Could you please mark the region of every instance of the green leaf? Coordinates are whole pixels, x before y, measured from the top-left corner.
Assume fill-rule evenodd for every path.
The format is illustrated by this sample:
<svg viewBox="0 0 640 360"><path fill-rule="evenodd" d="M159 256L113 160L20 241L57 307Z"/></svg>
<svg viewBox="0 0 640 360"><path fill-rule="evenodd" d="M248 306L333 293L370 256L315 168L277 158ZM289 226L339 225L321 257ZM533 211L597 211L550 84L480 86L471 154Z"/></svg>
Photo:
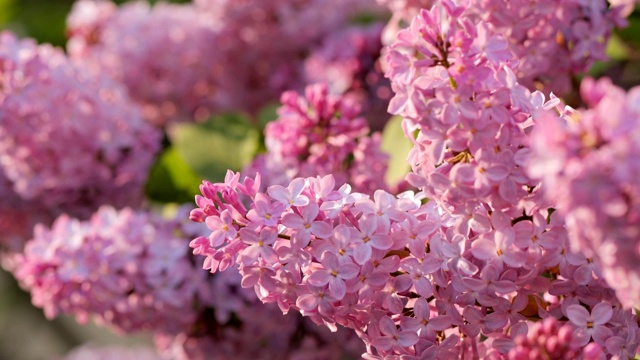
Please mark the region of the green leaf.
<svg viewBox="0 0 640 360"><path fill-rule="evenodd" d="M14 0L0 0L0 25L6 24L9 21L13 15L14 9Z"/></svg>
<svg viewBox="0 0 640 360"><path fill-rule="evenodd" d="M640 45L640 12L635 11L628 18L628 26L622 29L615 30L622 40L630 44L636 48Z"/></svg>
<svg viewBox="0 0 640 360"><path fill-rule="evenodd" d="M617 35L613 34L610 39L607 45L606 53L611 59L616 60L625 60L629 58L629 48L627 44Z"/></svg>
<svg viewBox="0 0 640 360"><path fill-rule="evenodd" d="M200 193L199 188L201 181L201 177L194 172L186 163L174 147L168 147L160 156L152 168L145 190L148 197L153 200L161 202L176 202L181 203L193 201L195 195Z"/></svg>
<svg viewBox="0 0 640 360"><path fill-rule="evenodd" d="M277 109L282 105L278 103L272 103L262 107L257 117L259 126L263 130L269 122L276 120L278 117L277 113Z"/></svg>
<svg viewBox="0 0 640 360"><path fill-rule="evenodd" d="M238 114L226 114L211 119L206 122L197 124L189 123L177 124L170 130L170 136L177 151L191 169L202 178L212 181L222 181L228 169L239 171L253 159L258 150L260 142L260 134L255 125L251 124L247 118Z"/></svg>
<svg viewBox="0 0 640 360"><path fill-rule="evenodd" d="M412 142L406 138L401 126L402 121L402 117L398 116L393 116L385 126L382 133L382 142L381 146L382 150L390 155L390 160L388 169L384 180L390 185L394 185L403 180L406 174L410 171L410 167L407 161L407 157L409 152L413 146Z"/></svg>

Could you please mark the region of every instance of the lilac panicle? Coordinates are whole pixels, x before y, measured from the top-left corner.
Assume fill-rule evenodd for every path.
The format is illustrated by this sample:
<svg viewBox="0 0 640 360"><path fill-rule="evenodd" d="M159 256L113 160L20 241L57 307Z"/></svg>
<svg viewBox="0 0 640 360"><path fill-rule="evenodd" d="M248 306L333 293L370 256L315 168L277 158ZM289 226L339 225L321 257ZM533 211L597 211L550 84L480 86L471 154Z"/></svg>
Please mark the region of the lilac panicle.
<svg viewBox="0 0 640 360"><path fill-rule="evenodd" d="M356 191L371 193L378 189L387 189L384 178L387 167L388 155L380 149L381 138L379 133L369 134L369 128L365 119L360 116L360 107L346 97L331 95L326 84L314 84L306 87L304 97L293 91L284 92L281 97L282 106L278 110L278 119L267 124L265 131L267 153L259 156L246 168L245 173L260 173L264 185L285 185L297 177L332 174L338 185L350 182Z"/></svg>
<svg viewBox="0 0 640 360"><path fill-rule="evenodd" d="M147 330L171 334L178 333L195 322L197 315L195 303L207 303L210 292L205 283L207 277L191 263L188 252L184 252L185 238L175 236L181 229L180 222L166 220L150 213L136 212L128 208L118 211L111 207L103 206L87 221L81 221L63 215L56 220L50 229L41 225L36 226L33 239L26 244L24 253L16 254L14 274L24 288L31 292L33 304L42 308L49 319L61 314L74 315L79 322L83 323L91 319L123 332ZM192 233L184 237L197 235Z"/></svg>
<svg viewBox="0 0 640 360"><path fill-rule="evenodd" d="M68 49L73 58L91 64L99 71L108 72L125 84L132 98L141 105L145 119L159 126L178 121L204 120L214 114L231 111L242 111L255 114L265 105L275 100L283 90L303 87L305 80L303 65L304 57L332 31L347 26L349 19L360 11L375 7L363 0L276 0L267 2L259 0L218 1L201 0L186 4L131 2L118 6L108 0L82 0L75 3L67 22L67 31L70 35Z"/></svg>
<svg viewBox="0 0 640 360"><path fill-rule="evenodd" d="M567 95L572 89L571 79L574 75L586 72L595 61L606 59L605 48L614 28L626 26L625 17L629 14L635 0L617 0L613 1L599 0L588 1L574 0L562 1L544 0L533 3L523 0L514 1L496 0L487 1L473 0L456 1L457 6L464 8L464 15L474 24L487 23L496 32L502 34L506 41L502 46L514 54L519 63L513 70L519 82L530 89L542 90L546 93L553 92L559 95ZM430 9L440 7L449 1L421 0L378 0L392 9L393 15L383 34L386 45L393 43L397 32L423 9ZM484 48L499 49L495 43Z"/></svg>
<svg viewBox="0 0 640 360"><path fill-rule="evenodd" d="M67 212L75 216L87 217L98 205L109 204L117 207L137 206L142 199L142 188L147 178L148 170L159 147L160 135L158 131L142 120L138 108L128 97L125 89L105 74L94 74L82 65L71 62L61 50L47 45L37 45L33 40L20 40L8 32L1 32L0 37L0 147L0 166L16 193L27 201L32 201L59 212Z"/></svg>
<svg viewBox="0 0 640 360"><path fill-rule="evenodd" d="M225 237L200 236L190 243L194 253L204 258L203 267L213 273L238 267L244 288L253 289L262 302L277 304L282 312L298 311L316 323L333 329L342 326L353 329L367 346L367 356L415 356L419 358L445 357L451 352L469 352L469 356L489 355L504 358L515 345L516 331L510 332L511 327L525 330L531 319L553 318L582 334L581 328L593 315L598 333L588 341L608 355L638 346L637 325L633 312L624 309L602 279L600 269L582 256L569 252L566 234L551 225L538 223L538 215L515 222L543 228L539 230L540 244L516 242L510 219L496 210L489 220L489 227L477 225L464 236L459 231L460 227L447 211L433 201L422 204L423 193L406 193L396 197L379 190L373 197L350 191L348 184L336 189L332 176L297 178L287 187L273 185L264 192L254 190L255 180L229 172L224 183L203 182L197 208L189 215L193 221L219 225L226 214L234 214ZM585 336L574 337L571 346L579 347ZM607 301L606 314L602 315L602 301ZM588 314L586 320L574 314ZM555 242L545 238L556 235ZM278 209L267 206L276 203Z"/></svg>
<svg viewBox="0 0 640 360"><path fill-rule="evenodd" d="M588 107L584 109L559 108L562 112L543 112L536 116L536 126L531 138L532 150L528 172L543 181L546 198L557 203L557 210L566 220L572 248L581 252L598 263L602 268L604 277L626 307L634 307L640 303L640 268L637 260L640 255L640 167L638 160L640 156L640 86L626 92L607 79L595 80L588 78L582 81L581 94Z"/></svg>

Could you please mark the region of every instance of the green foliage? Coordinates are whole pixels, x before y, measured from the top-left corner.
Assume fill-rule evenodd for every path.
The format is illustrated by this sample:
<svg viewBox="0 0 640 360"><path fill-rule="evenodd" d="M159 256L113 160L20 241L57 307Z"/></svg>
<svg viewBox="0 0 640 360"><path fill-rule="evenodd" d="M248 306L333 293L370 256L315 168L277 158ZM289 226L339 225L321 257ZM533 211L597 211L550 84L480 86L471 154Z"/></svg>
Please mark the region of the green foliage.
<svg viewBox="0 0 640 360"><path fill-rule="evenodd" d="M169 147L162 152L152 169L145 190L146 194L150 199L161 202L193 202L194 196L199 193L199 186L201 179L186 163L174 147Z"/></svg>
<svg viewBox="0 0 640 360"><path fill-rule="evenodd" d="M4 25L6 23L12 18L15 8L14 0L0 0L0 26Z"/></svg>
<svg viewBox="0 0 640 360"><path fill-rule="evenodd" d="M272 103L268 104L261 109L257 116L257 120L261 130L263 131L267 124L268 123L277 119L278 115L277 114L277 109L282 105L279 103Z"/></svg>
<svg viewBox="0 0 640 360"><path fill-rule="evenodd" d="M394 116L389 121L383 130L382 137L382 150L390 155L390 161L385 180L388 184L393 185L404 179L405 175L410 171L410 167L407 162L407 157L409 152L413 146L412 142L406 138L401 126L402 121L402 117L398 116Z"/></svg>
<svg viewBox="0 0 640 360"><path fill-rule="evenodd" d="M238 114L227 114L212 118L206 122L197 124L189 123L177 124L170 130L170 137L178 153L189 167L202 178L212 181L223 181L228 168L238 172L253 159L259 149L260 137L260 131L245 117Z"/></svg>
<svg viewBox="0 0 640 360"><path fill-rule="evenodd" d="M628 21L628 26L625 28L618 31L618 33L621 39L635 48L638 49L640 48L640 12L636 11L629 16Z"/></svg>

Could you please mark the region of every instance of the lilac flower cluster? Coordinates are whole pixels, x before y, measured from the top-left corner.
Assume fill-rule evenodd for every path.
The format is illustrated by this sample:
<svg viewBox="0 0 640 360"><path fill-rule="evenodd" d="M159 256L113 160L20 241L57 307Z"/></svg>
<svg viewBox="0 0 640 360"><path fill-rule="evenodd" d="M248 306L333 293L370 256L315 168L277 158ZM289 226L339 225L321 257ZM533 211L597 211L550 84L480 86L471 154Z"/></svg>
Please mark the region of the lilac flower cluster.
<svg viewBox="0 0 640 360"><path fill-rule="evenodd" d="M633 310L625 310L603 278L601 266L591 257L571 251L563 218L552 214L554 203L545 199L539 182L525 174L533 116L559 105L556 97L546 102L541 92L531 93L519 83L513 68L518 64L507 39L491 22L479 21L474 13L449 1L442 1L429 10L422 9L387 52L388 76L396 93L389 106L389 112L403 116L405 135L415 143L408 160L413 168L407 179L422 192L404 193L396 197L378 189L372 197L351 191L349 184L336 189L333 176L297 178L285 186L274 185L261 192L260 177L246 179L241 183L238 174L229 173L224 183L203 182L191 220L206 223L212 234L192 240L193 253L206 256L204 267L212 272L238 266L243 277L242 287L253 287L263 302L276 302L284 313L293 309L330 328L340 325L354 329L367 345L368 358L504 358L517 346L516 337L526 333L532 319L552 318L573 329L570 348L588 346L602 350L603 357L621 357L639 347L638 327ZM286 138L279 132L281 150L296 154L298 135Z"/></svg>
<svg viewBox="0 0 640 360"><path fill-rule="evenodd" d="M327 83L331 94L349 97L355 102L361 104L363 115L374 130L381 130L389 117L386 108L392 95L389 82L385 77L378 61L382 52L381 34L383 23L375 23L367 26L351 26L339 31L329 34L323 41L304 61L304 65L306 84Z"/></svg>
<svg viewBox="0 0 640 360"><path fill-rule="evenodd" d="M477 25L465 14L465 9L445 1L442 8L434 6L431 10L423 10L412 21L410 27L398 33L398 41L391 46L387 56L388 72L395 94L389 105L390 112L404 117L404 128L406 136L413 140L415 145L408 157L414 172L407 178L414 186L425 189L427 196L457 215L467 214L468 219L461 219L461 224L477 215L476 222L488 221L487 212L493 210L511 211L511 216L522 215L521 200L527 193L522 186L535 184L527 178L518 162L518 153L526 143L526 136L523 130L528 117L526 112L532 107L529 91L519 84L509 64L516 61L507 48L507 39L492 30L490 23L483 22ZM489 208L478 207L485 202Z"/></svg>
<svg viewBox="0 0 640 360"><path fill-rule="evenodd" d="M508 49L518 59L517 66L511 66L520 83L529 88L537 88L546 92L552 91L558 94L564 95L572 91L572 77L587 70L595 61L605 59L605 47L614 27L626 25L625 17L633 6L630 1L611 1L611 8L605 0L584 1L580 0L559 1L549 0L532 2L524 0L513 1L495 0L464 0L455 2L457 6L465 9L458 14L468 19L469 25L474 27L487 26L504 37L505 43L493 45ZM395 42L395 35L401 27L401 23L408 23L423 8L441 7L447 1L419 0L378 0L393 9L393 16L383 37L388 44Z"/></svg>
<svg viewBox="0 0 640 360"><path fill-rule="evenodd" d="M600 347L596 344L592 343L583 348L578 346L572 342L573 333L572 328L568 325L562 325L554 318L549 317L533 325L528 334L520 334L515 339L516 347L511 349L508 354L509 360L533 360L556 359L571 359L592 360L601 359L604 355Z"/></svg>
<svg viewBox="0 0 640 360"><path fill-rule="evenodd" d="M152 331L158 352L155 356L174 360L247 358L258 359L340 359L345 356L355 357L364 351L362 342L353 334L346 331L334 334L295 313L284 317L276 306L266 307L260 304L254 292L240 287L241 276L231 271L211 276L197 267L186 249L188 239L204 233L206 226L189 222L185 206L179 209L173 220L166 220L150 213L133 211L128 208L118 211L110 207L101 207L89 221L81 222L63 215L48 229L41 225L36 227L35 238L28 242L23 253L15 255L13 271L22 285L31 292L33 304L43 308L47 317L52 318L61 313L74 315L81 324L91 319L121 332ZM72 358L93 356L106 359L126 356L126 352L118 349L101 351L81 349L68 356Z"/></svg>
<svg viewBox="0 0 640 360"><path fill-rule="evenodd" d="M91 319L124 332L151 330L168 334L177 333L194 323L198 314L196 304L208 304L212 295L206 283L207 276L192 263L185 247L185 237L198 235L192 233L181 236L175 236L182 230L178 221L168 221L144 212L135 212L127 207L119 212L111 207L103 206L89 220L83 222L63 215L56 220L50 229L40 225L36 226L34 236L25 246L24 253L16 255L15 275L23 287L31 292L33 304L42 308L49 319L61 313L74 315L81 324Z"/></svg>
<svg viewBox="0 0 640 360"><path fill-rule="evenodd" d="M380 149L380 133L369 134L369 128L365 119L359 115L360 107L347 97L330 95L325 84L308 85L304 98L293 91L284 92L281 97L282 106L278 110L278 119L267 124L265 131L266 154L259 155L247 169L247 173L260 173L266 185L276 184L283 185L298 177L332 174L339 185L350 182L358 192L372 193L377 189L385 189L384 177L387 169L388 155Z"/></svg>
<svg viewBox="0 0 640 360"><path fill-rule="evenodd" d="M287 89L301 87L304 81L303 59L330 32L346 26L350 17L363 9L374 7L362 0L316 1L312 0L296 1L289 0L267 1L197 1L192 4L157 4L152 6L144 2L132 2L119 7L107 0L80 0L74 6L68 19L69 51L73 58L92 64L100 70L108 71L125 84L131 96L143 106L145 118L157 125L164 125L172 121L205 119L215 112L244 110L253 113Z"/></svg>
<svg viewBox="0 0 640 360"><path fill-rule="evenodd" d="M217 34L212 20L192 6L161 3L153 6L141 1L127 3L119 8L110 1L81 0L75 3L69 16L67 27L70 38L67 46L71 57L78 61L97 67L96 71L107 71L125 85L131 97L142 106L144 118L157 125L164 125L170 121L197 119L206 119L216 104L217 90L215 80L224 69L218 68L220 53L216 46Z"/></svg>
<svg viewBox="0 0 640 360"><path fill-rule="evenodd" d="M459 233L460 225L434 201L422 205L423 194L404 193L395 197L379 189L373 197L351 192L347 184L336 190L334 177L296 178L286 187L275 185L260 193L260 179L247 178L241 183L238 175L230 172L224 183L202 182L202 195L195 198L198 206L190 215L193 221L205 223L211 232L208 237L198 237L191 242L194 253L206 257L204 267L214 273L237 265L242 276L241 286L254 289L263 302L275 302L284 313L293 309L330 328L339 325L354 329L365 342L370 358L404 355L408 358L454 358L461 355L504 357L516 345L514 338L528 327L527 317L568 319L575 331L574 346L583 346L592 341L604 349L608 341L619 341L619 348L606 348L606 354L615 355L626 349L635 349L640 341L637 335L638 325L632 312L624 309L600 277L598 267L583 256L569 252L565 233L538 216L512 224L503 212L496 210L466 234ZM249 208L240 200L244 197L251 201Z"/></svg>
<svg viewBox="0 0 640 360"><path fill-rule="evenodd" d="M34 41L17 39L12 33L2 32L0 38L0 167L13 189L22 199L40 204L46 208L65 211L78 216L86 216L101 204L111 204L118 207L138 204L142 195L142 187L147 177L147 171L159 146L160 134L143 120L135 104L130 101L122 87L103 74L93 74L84 67L69 61L62 51L47 45L37 45Z"/></svg>
<svg viewBox="0 0 640 360"><path fill-rule="evenodd" d="M557 205L557 210L566 220L572 247L593 258L602 268L604 277L625 306L632 307L640 305L640 268L637 261L640 256L640 155L640 87L633 88L628 93L612 84L608 79L599 80L585 79L580 90L588 109L575 110L569 107L557 107L556 112L538 113L535 129L532 134L532 158L528 168L531 175L542 179L546 197Z"/></svg>
<svg viewBox="0 0 640 360"><path fill-rule="evenodd" d="M513 69L524 57L515 58L504 35L490 22L477 21L472 13L446 0L428 10L421 10L407 29L398 33L398 41L391 46L388 54L389 76L396 94L389 107L390 112L403 115L406 136L414 139L415 146L409 157L413 170L407 179L445 210L445 217L452 226L448 236L461 242L461 252L469 251L475 259L482 261L472 274L474 279L463 280L463 284L474 290L476 277L484 278L495 271L490 277L494 282L514 270L522 277L532 279L551 276L554 281L534 292L539 295L548 292L544 297L547 304L538 303L539 317L547 317L554 306L560 306L564 315L551 315L559 319L565 315L577 329L592 323L567 312L567 306L572 303L564 291L581 287L611 292L602 278L601 268L589 257L568 252L567 234L562 219L551 215L549 209L554 203L544 199L539 182L528 177L524 170L529 152L529 133L534 122L528 114L542 112L558 104L557 97L545 102L542 93L531 93L519 84ZM594 341L604 348L606 339L611 336L610 327L605 326ZM623 337L630 333L631 348L638 347L635 331L623 330ZM591 337L583 333L574 340L585 346ZM618 300L609 295L611 303L622 312ZM578 300L595 310L587 299ZM550 295L562 297L549 302ZM529 292L520 288L518 296ZM489 321L488 315L481 321Z"/></svg>

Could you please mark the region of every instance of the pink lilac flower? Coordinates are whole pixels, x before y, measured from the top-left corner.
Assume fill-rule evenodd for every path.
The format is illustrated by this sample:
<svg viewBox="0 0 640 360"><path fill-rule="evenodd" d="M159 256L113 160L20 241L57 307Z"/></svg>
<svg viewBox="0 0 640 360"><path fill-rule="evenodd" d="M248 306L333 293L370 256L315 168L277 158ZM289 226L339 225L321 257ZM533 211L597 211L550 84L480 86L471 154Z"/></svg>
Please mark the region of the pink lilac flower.
<svg viewBox="0 0 640 360"><path fill-rule="evenodd" d="M285 89L298 88L304 85L303 64L304 56L332 30L346 26L350 17L373 6L362 0L336 1L300 1L282 0L265 2L261 1L196 1L191 4L176 4L160 3L152 6L145 2L131 2L118 7L107 0L82 0L75 4L68 19L67 31L70 35L68 49L74 59L91 63L100 71L108 71L125 84L130 94L143 108L144 117L153 123L162 126L175 121L203 120L215 113L240 110L256 114L262 106L275 99Z"/></svg>
<svg viewBox="0 0 640 360"><path fill-rule="evenodd" d="M510 350L507 358L511 360L530 359L599 359L605 358L601 347L596 344L592 343L585 347L580 346L573 341L574 333L571 327L567 324L563 325L554 318L549 317L540 322L534 324L529 329L528 335L519 335L515 340L515 347Z"/></svg>
<svg viewBox="0 0 640 360"><path fill-rule="evenodd" d="M381 39L382 23L374 23L366 26L359 25L346 27L342 30L333 32L325 38L320 46L314 49L304 61L304 69L306 82L310 84L317 83L327 83L331 94L342 95L352 99L361 105L364 116L373 130L380 131L390 116L384 111L392 94L389 82L385 77L378 61L381 55L382 45Z"/></svg>
<svg viewBox="0 0 640 360"><path fill-rule="evenodd" d="M532 150L529 171L532 176L541 178L546 199L555 201L557 210L566 220L572 248L585 254L589 264L596 263L602 268L602 274L624 304L629 307L637 305L640 300L640 272L637 264L640 236L638 224L640 205L638 198L640 187L637 180L640 175L637 159L640 154L640 133L638 103L640 88L633 88L628 93L613 85L606 79L599 80L585 79L581 87L581 93L587 105L587 109L569 110L558 115L551 112L541 113L536 117L536 127L532 135Z"/></svg>
<svg viewBox="0 0 640 360"><path fill-rule="evenodd" d="M359 115L360 107L347 98L329 94L327 86L322 83L306 87L304 98L293 91L284 92L281 97L282 106L278 110L278 119L267 124L265 131L267 153L259 156L244 170L247 174L260 173L265 185L283 185L297 177L332 175L339 186L349 181L358 191L373 193L376 189L387 189L384 178L387 167L388 155L380 149L381 138L378 134L369 135L369 129L365 119ZM293 189L289 189L290 194L286 195L283 189L277 187L272 191L277 191L276 197L280 200L293 196ZM300 187L293 182L291 186Z"/></svg>
<svg viewBox="0 0 640 360"><path fill-rule="evenodd" d="M584 346L592 339L602 347L606 340L614 334L606 325L614 314L611 305L603 302L594 306L590 314L582 305L571 305L566 308L567 316L574 326L574 335L576 343L580 346Z"/></svg>
<svg viewBox="0 0 640 360"><path fill-rule="evenodd" d="M94 74L85 67L71 62L61 50L47 45L37 45L33 40L19 40L8 31L0 34L0 62L4 65L0 76L0 166L15 192L25 200L35 202L47 208L77 216L86 217L100 205L109 204L118 207L139 205L142 198L142 188L147 178L148 170L159 147L160 135L158 131L142 120L137 107L128 97L125 89L104 74Z"/></svg>
<svg viewBox="0 0 640 360"><path fill-rule="evenodd" d="M519 82L528 87L564 95L572 90L571 79L573 75L587 71L594 61L604 59L607 41L615 27L621 27L626 25L625 17L629 15L635 1L610 1L600 0L588 2L576 0L558 2L553 0L538 1L534 4L523 1L486 1L467 0L455 3L464 9L464 16L472 20L471 26L477 26L478 35L473 42L472 51L483 52L491 59L505 58L505 50L514 54L519 63L513 70ZM395 39L395 34L423 9L450 7L446 1L420 0L378 0L392 9L393 15L383 36L386 44L391 44ZM490 27L492 32L496 32L504 36L504 41L486 37L486 30Z"/></svg>
<svg viewBox="0 0 640 360"><path fill-rule="evenodd" d="M416 333L408 330L401 330L397 328L394 322L388 317L383 317L379 323L380 335L372 339L372 344L381 350L384 351L391 349L397 350L414 345L418 341L418 337Z"/></svg>
<svg viewBox="0 0 640 360"><path fill-rule="evenodd" d="M323 252L320 262L324 268L324 271L320 270L315 271L308 279L309 284L320 287L328 284L330 295L333 296L336 300L340 300L346 295L346 289L345 280L353 279L358 273L360 269L356 264L344 262L345 263L340 263L337 256L330 252Z"/></svg>
<svg viewBox="0 0 640 360"><path fill-rule="evenodd" d="M188 252L183 251L188 240L174 235L180 231L180 222L173 220L166 220L149 213L135 212L128 208L119 211L104 205L87 221L80 221L63 215L56 220L50 229L40 225L36 227L33 239L26 244L24 253L16 255L15 275L23 287L31 292L33 304L42 308L49 319L62 314L74 315L79 322L83 323L90 319L124 332L147 330L168 333L180 332L193 323L198 315L195 303L207 304L211 292L205 284L207 276L191 263Z"/></svg>
<svg viewBox="0 0 640 360"><path fill-rule="evenodd" d="M335 189L335 182L323 178L324 188L317 185L318 178L295 179L293 184L305 184L295 192L305 196L310 202L292 206L270 218L274 222L267 224L260 218L250 219L241 198L251 202L276 202L269 196L287 187L270 187L264 192L256 192L241 186L236 174L229 173L224 184L204 182L201 189L204 198L192 212L192 220L206 222L227 213L239 214L232 224L238 236L213 247L208 240L191 242L194 253L206 257L205 265L212 273L221 270L215 262L223 255L229 263L225 267L237 266L243 279L241 285L254 291L264 303L277 302L283 312L296 310L317 324L333 329L340 325L353 329L368 347L367 353L370 358L391 356L463 352L473 356L504 357L518 343L515 339L523 330L510 332L511 327L522 328L526 318L567 317L575 326L588 325L592 316L598 330L611 336L595 340L605 354L620 353L637 345L637 325L632 311L624 310L598 274L598 268L594 264L593 277L586 283L577 282L576 273L585 260L574 254L564 266L560 257L545 256L566 247L567 236L558 236L559 246L541 245L542 258L547 259L546 265L502 262L474 257L473 244L481 241L472 229L467 238L458 232L457 220L434 203L420 204L421 194L393 198L385 192L377 193L377 202L365 203L366 195ZM483 234L500 233L514 249L495 248L495 256L510 250L525 258L530 244L515 245L516 233L507 214L494 211L489 221L492 230ZM424 222L435 229L421 235L422 246L408 246L408 230L417 223ZM262 242L263 250L274 248L276 255L247 256L246 252L256 247L262 233L271 235ZM310 233L307 227L289 219L299 219L300 214L305 214L307 225L318 222L329 228ZM376 235L391 241L380 247L371 246L371 254L362 250ZM599 301L607 301L611 316L601 318ZM385 220L378 220L378 213L397 214ZM514 222L531 221L531 217L523 215ZM303 231L305 242L294 241ZM587 321L574 314L588 313ZM605 349L607 339L615 337L609 344L610 350ZM480 341L480 333L488 339ZM227 201L218 201L222 195ZM575 337L576 343L584 337Z"/></svg>

